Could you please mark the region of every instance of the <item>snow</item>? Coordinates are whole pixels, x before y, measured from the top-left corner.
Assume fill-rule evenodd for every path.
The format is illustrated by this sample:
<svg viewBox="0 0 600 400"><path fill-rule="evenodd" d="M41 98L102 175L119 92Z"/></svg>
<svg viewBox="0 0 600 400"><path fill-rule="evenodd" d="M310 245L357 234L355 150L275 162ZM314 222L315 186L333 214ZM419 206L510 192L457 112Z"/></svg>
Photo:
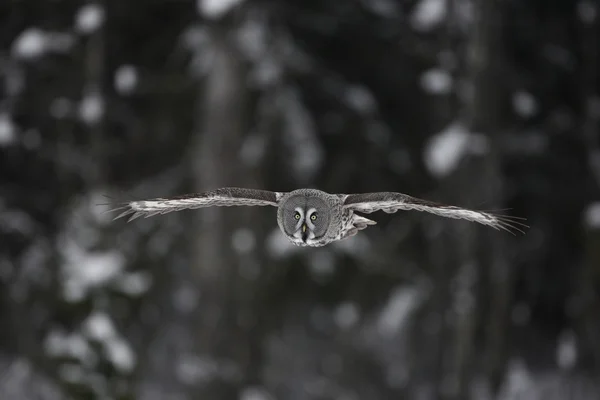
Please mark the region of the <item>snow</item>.
<svg viewBox="0 0 600 400"><path fill-rule="evenodd" d="M510 360L507 368L506 377L499 393L499 399L528 399L532 398L532 392L535 387L535 383L533 378L525 363L521 359Z"/></svg>
<svg viewBox="0 0 600 400"><path fill-rule="evenodd" d="M63 53L69 50L74 44L74 38L69 34L54 32L47 32L37 28L33 27L25 30L16 38L12 45L11 51L17 59L26 60L31 60L39 58L50 52L54 52Z"/></svg>
<svg viewBox="0 0 600 400"><path fill-rule="evenodd" d="M133 351L127 342L123 339L119 337L112 337L105 344L105 352L107 357L112 363L114 367L122 372L131 372L136 364L136 357Z"/></svg>
<svg viewBox="0 0 600 400"><path fill-rule="evenodd" d="M581 21L588 24L592 24L595 20L597 15L597 11L596 7L592 1L588 0L580 0L577 5L577 13Z"/></svg>
<svg viewBox="0 0 600 400"><path fill-rule="evenodd" d="M210 358L184 354L181 357L177 365L176 371L178 378L182 383L193 384L202 381L207 381L218 375L218 364Z"/></svg>
<svg viewBox="0 0 600 400"><path fill-rule="evenodd" d="M69 383L75 383L75 384L84 382L85 378L85 371L80 365L76 364L61 364L58 370L58 374L61 379Z"/></svg>
<svg viewBox="0 0 600 400"><path fill-rule="evenodd" d="M253 87L262 88L270 87L281 81L281 78L283 74L280 63L270 54L261 58L255 63L253 65L254 67L251 72L249 79Z"/></svg>
<svg viewBox="0 0 600 400"><path fill-rule="evenodd" d="M431 138L425 150L425 163L430 172L435 176L442 177L447 175L454 170L465 153L467 148L470 135L462 123L454 122L441 132Z"/></svg>
<svg viewBox="0 0 600 400"><path fill-rule="evenodd" d="M332 243L333 248L343 253L353 256L358 257L367 254L371 246L368 236L364 234L359 233L351 237L338 241Z"/></svg>
<svg viewBox="0 0 600 400"><path fill-rule="evenodd" d="M251 87L264 89L273 85L281 81L282 72L281 63L277 55L269 51L269 33L268 26L262 18L251 17L245 19L241 26L237 29L235 38L239 48L247 59L252 61L252 67L249 74L248 81Z"/></svg>
<svg viewBox="0 0 600 400"><path fill-rule="evenodd" d="M538 107L537 103L534 97L529 93L525 91L519 91L514 93L512 101L514 110L519 116L524 117L530 117L534 115L537 111Z"/></svg>
<svg viewBox="0 0 600 400"><path fill-rule="evenodd" d="M451 89L453 84L451 75L446 71L440 68L433 68L424 72L421 77L421 85L427 93L436 94L448 94Z"/></svg>
<svg viewBox="0 0 600 400"><path fill-rule="evenodd" d="M425 149L424 156L425 163L429 171L438 178L446 176L455 170L463 156L468 153L485 154L489 151L489 144L487 138L483 135L473 134L468 131L462 122L455 121L430 139Z"/></svg>
<svg viewBox="0 0 600 400"><path fill-rule="evenodd" d="M379 333L384 336L390 336L400 331L406 324L410 315L420 302L422 293L416 287L399 287L390 294L388 302L380 313L378 318L377 325Z"/></svg>
<svg viewBox="0 0 600 400"><path fill-rule="evenodd" d="M192 286L182 285L173 294L172 302L175 309L179 312L183 314L188 314L196 310L198 306L199 298L199 294L196 288Z"/></svg>
<svg viewBox="0 0 600 400"><path fill-rule="evenodd" d="M447 0L421 0L417 5L411 16L410 21L413 28L419 31L428 31L439 25L444 19L447 13Z"/></svg>
<svg viewBox="0 0 600 400"><path fill-rule="evenodd" d="M181 42L182 46L189 50L192 56L188 69L192 76L199 78L204 76L214 68L212 68L215 61L215 52L211 37L208 33L207 28L199 25L193 25L186 29L181 36Z"/></svg>
<svg viewBox="0 0 600 400"><path fill-rule="evenodd" d="M347 105L351 108L359 113L364 115L373 113L376 108L376 102L374 97L370 91L366 88L362 86L354 85L348 87L345 93L345 100Z"/></svg>
<svg viewBox="0 0 600 400"><path fill-rule="evenodd" d="M600 229L600 202L596 202L589 204L585 212L585 221L587 226L594 229Z"/></svg>
<svg viewBox="0 0 600 400"><path fill-rule="evenodd" d="M243 0L197 0L197 7L200 14L208 18L217 19L223 16L227 13L233 8L239 5Z"/></svg>
<svg viewBox="0 0 600 400"><path fill-rule="evenodd" d="M556 361L558 366L563 370L567 370L571 369L575 366L577 359L577 347L575 334L571 331L566 331L561 334L558 340L558 343L556 351Z"/></svg>
<svg viewBox="0 0 600 400"><path fill-rule="evenodd" d="M89 34L95 31L103 24L105 17L104 9L99 4L92 3L82 6L76 16L75 28L79 32L85 34Z"/></svg>
<svg viewBox="0 0 600 400"><path fill-rule="evenodd" d="M114 84L117 92L123 95L131 94L137 85L138 81L138 75L136 70L134 66L128 65L123 65L116 69L114 80Z"/></svg>
<svg viewBox="0 0 600 400"><path fill-rule="evenodd" d="M309 264L311 276L317 281L321 280L328 277L332 275L335 270L336 263L335 262L335 258L332 253L324 248L319 248L321 249L316 249L309 254L310 262Z"/></svg>
<svg viewBox="0 0 600 400"><path fill-rule="evenodd" d="M13 44L12 50L18 58L27 59L32 59L40 57L45 53L47 45L47 37L45 32L37 28L31 28L22 32L15 40Z"/></svg>
<svg viewBox="0 0 600 400"><path fill-rule="evenodd" d="M139 272L125 274L118 279L114 283L116 288L122 292L131 296L139 296L143 294L151 287L152 283L152 275L144 270Z"/></svg>
<svg viewBox="0 0 600 400"><path fill-rule="evenodd" d="M0 147L7 146L15 141L15 134L16 128L10 116L7 113L3 112L0 115Z"/></svg>
<svg viewBox="0 0 600 400"><path fill-rule="evenodd" d="M526 363L521 359L514 359L509 361L505 379L496 398L502 400L532 399L537 400L592 399L598 399L598 386L597 379L588 374L580 374L571 372L550 370L547 369L542 371L538 368L533 368L529 369ZM491 399L492 397L488 395L482 399Z"/></svg>
<svg viewBox="0 0 600 400"><path fill-rule="evenodd" d="M258 62L267 55L268 51L267 42L269 34L267 30L267 26L263 21L258 18L246 18L236 32L235 38L244 54L247 58L253 61Z"/></svg>
<svg viewBox="0 0 600 400"><path fill-rule="evenodd" d="M110 317L105 312L96 311L87 318L83 324L83 330L89 339L99 342L102 346L106 357L113 365L116 368L123 372L129 372L134 368L136 361L135 354L127 342L118 334Z"/></svg>
<svg viewBox="0 0 600 400"><path fill-rule="evenodd" d="M0 209L0 225L4 232L17 232L25 236L31 237L35 233L36 224L35 222L28 213L15 209L4 210Z"/></svg>
<svg viewBox="0 0 600 400"><path fill-rule="evenodd" d="M79 203L77 212L84 213L90 216L94 223L105 225L112 224L114 220L114 215L109 212L114 206L114 200L107 195L110 191L107 187L99 187L89 192L81 198L81 202Z"/></svg>
<svg viewBox="0 0 600 400"><path fill-rule="evenodd" d="M474 20L475 16L475 6L473 1L467 0L459 0L454 3L454 17L457 23L462 27L469 29Z"/></svg>
<svg viewBox="0 0 600 400"><path fill-rule="evenodd" d="M385 18L395 17L399 15L400 11L397 4L392 0L361 0L362 5L367 9L375 14Z"/></svg>
<svg viewBox="0 0 600 400"><path fill-rule="evenodd" d="M240 394L239 400L272 400L274 397L270 396L266 389L256 386L251 386L243 389Z"/></svg>
<svg viewBox="0 0 600 400"><path fill-rule="evenodd" d="M290 151L291 165L298 178L304 180L310 180L322 165L324 157L323 150L316 135L316 128L312 116L300 99L300 95L293 88L284 92L280 100L285 118L285 139L287 147Z"/></svg>
<svg viewBox="0 0 600 400"><path fill-rule="evenodd" d="M71 357L76 359L86 365L92 365L96 360L95 355L87 340L81 335L75 332L69 334L59 330L52 330L46 337L44 343L44 347L47 354L52 357Z"/></svg>
<svg viewBox="0 0 600 400"><path fill-rule="evenodd" d="M232 238L232 246L235 251L240 254L246 254L250 252L255 248L256 242L255 236L252 230L245 228L240 228L233 233Z"/></svg>
<svg viewBox="0 0 600 400"><path fill-rule="evenodd" d="M277 259L283 258L299 251L300 247L296 246L287 239L280 230L279 228L275 228L271 232L267 237L266 242L267 251L272 258Z"/></svg>
<svg viewBox="0 0 600 400"><path fill-rule="evenodd" d="M116 276L120 275L124 267L125 259L121 253L114 251L107 251L89 252L82 248L74 242L68 240L60 247L65 261L62 266L62 270L64 298L69 301L80 301L85 297L90 289L104 285L115 278Z"/></svg>
<svg viewBox="0 0 600 400"><path fill-rule="evenodd" d="M83 323L83 329L87 337L96 340L100 342L104 342L116 336L116 331L112 321L108 315L103 312L97 311L88 316L88 317Z"/></svg>
<svg viewBox="0 0 600 400"><path fill-rule="evenodd" d="M194 51L195 50L206 47L210 44L211 38L206 28L202 26L193 25L184 30L181 36L181 43L186 49Z"/></svg>
<svg viewBox="0 0 600 400"><path fill-rule="evenodd" d="M43 286L48 287L51 280L51 273L47 268L50 256L52 252L50 243L47 238L43 238L39 236L35 236L30 239L29 244L20 255L18 260L15 260L15 265L19 265L18 272L18 276L25 280L22 285L16 285L11 293L12 301L21 302L25 301L32 284L36 286Z"/></svg>
<svg viewBox="0 0 600 400"><path fill-rule="evenodd" d="M342 303L335 309L333 317L335 322L338 327L342 329L346 329L350 328L355 325L358 321L360 316L358 308L356 304L352 302L346 302Z"/></svg>
<svg viewBox="0 0 600 400"><path fill-rule="evenodd" d="M91 91L85 95L81 101L79 109L79 114L82 120L88 124L92 125L98 122L102 117L104 113L104 103L100 93L97 91Z"/></svg>
<svg viewBox="0 0 600 400"><path fill-rule="evenodd" d="M17 400L35 399L40 400L60 400L66 398L65 392L61 390L55 379L50 379L49 374L42 370L38 365L24 357L17 354L10 354L5 351L0 358L0 398L4 399Z"/></svg>
<svg viewBox="0 0 600 400"><path fill-rule="evenodd" d="M267 144L265 135L255 134L248 135L241 145L240 154L240 158L245 165L252 167L258 166L259 163L262 159L266 151Z"/></svg>

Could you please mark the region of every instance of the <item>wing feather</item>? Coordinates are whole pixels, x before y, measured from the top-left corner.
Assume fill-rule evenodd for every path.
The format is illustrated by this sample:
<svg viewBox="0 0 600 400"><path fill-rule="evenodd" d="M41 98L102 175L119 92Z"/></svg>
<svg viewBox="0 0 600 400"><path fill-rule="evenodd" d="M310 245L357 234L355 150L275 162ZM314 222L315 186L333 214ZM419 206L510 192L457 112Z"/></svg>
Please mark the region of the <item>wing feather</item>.
<svg viewBox="0 0 600 400"><path fill-rule="evenodd" d="M277 206L282 193L263 190L229 187L201 193L191 194L168 198L158 198L136 201L131 201L109 211L122 211L114 219L130 216L128 222L141 217L150 217L156 215L187 209L194 209L215 206Z"/></svg>
<svg viewBox="0 0 600 400"><path fill-rule="evenodd" d="M387 213L394 213L400 210L411 210L427 212L444 217L458 219L462 219L486 225L498 230L503 230L515 235L515 231L524 233L523 229L529 227L522 222L523 218L497 214L489 212L473 210L429 201L413 197L405 194L392 192L380 192L376 193L352 194L344 196L344 207L357 212L366 213L370 213L381 210Z"/></svg>

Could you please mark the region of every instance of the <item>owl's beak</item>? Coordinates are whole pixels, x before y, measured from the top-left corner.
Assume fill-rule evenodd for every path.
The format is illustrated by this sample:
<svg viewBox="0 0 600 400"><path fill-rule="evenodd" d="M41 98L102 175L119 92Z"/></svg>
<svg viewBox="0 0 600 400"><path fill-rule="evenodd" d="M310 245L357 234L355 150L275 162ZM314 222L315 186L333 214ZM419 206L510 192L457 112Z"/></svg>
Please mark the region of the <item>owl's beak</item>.
<svg viewBox="0 0 600 400"><path fill-rule="evenodd" d="M307 228L307 227L306 223L303 223L302 226L302 233L305 233Z"/></svg>

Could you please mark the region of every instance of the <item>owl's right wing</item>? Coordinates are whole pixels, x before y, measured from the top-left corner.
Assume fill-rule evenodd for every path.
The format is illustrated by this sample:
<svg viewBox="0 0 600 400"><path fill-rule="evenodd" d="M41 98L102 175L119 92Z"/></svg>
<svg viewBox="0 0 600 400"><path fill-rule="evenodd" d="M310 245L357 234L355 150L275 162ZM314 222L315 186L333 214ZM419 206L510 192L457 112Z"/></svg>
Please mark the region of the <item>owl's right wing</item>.
<svg viewBox="0 0 600 400"><path fill-rule="evenodd" d="M157 198L124 203L121 207L115 208L108 211L123 211L114 218L116 219L130 215L128 222L140 217L147 217L187 209L192 209L215 206L278 206L279 201L284 193L263 190L229 187L205 192L204 193L190 194L168 198Z"/></svg>

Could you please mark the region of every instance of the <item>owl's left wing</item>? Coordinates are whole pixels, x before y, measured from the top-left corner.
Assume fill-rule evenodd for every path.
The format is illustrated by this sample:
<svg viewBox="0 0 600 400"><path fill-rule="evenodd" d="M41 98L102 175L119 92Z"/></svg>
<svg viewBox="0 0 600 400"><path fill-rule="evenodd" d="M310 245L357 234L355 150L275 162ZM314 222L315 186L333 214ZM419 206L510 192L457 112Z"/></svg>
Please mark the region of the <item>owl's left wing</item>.
<svg viewBox="0 0 600 400"><path fill-rule="evenodd" d="M157 198L146 200L128 202L117 208L109 211L123 211L114 218L116 219L130 215L128 222L140 217L147 217L187 209L193 209L214 206L277 206L280 199L283 195L283 193L262 190L228 187L202 193L192 194L168 198Z"/></svg>
<svg viewBox="0 0 600 400"><path fill-rule="evenodd" d="M393 213L399 210L412 210L428 212L439 216L457 219L462 219L486 225L498 230L504 230L513 234L517 231L523 233L523 229L529 227L521 222L523 218L501 215L483 211L479 211L433 202L413 197L405 194L392 192L378 192L372 193L342 195L343 202L343 207L355 211L365 213L371 213L379 210L389 213Z"/></svg>

